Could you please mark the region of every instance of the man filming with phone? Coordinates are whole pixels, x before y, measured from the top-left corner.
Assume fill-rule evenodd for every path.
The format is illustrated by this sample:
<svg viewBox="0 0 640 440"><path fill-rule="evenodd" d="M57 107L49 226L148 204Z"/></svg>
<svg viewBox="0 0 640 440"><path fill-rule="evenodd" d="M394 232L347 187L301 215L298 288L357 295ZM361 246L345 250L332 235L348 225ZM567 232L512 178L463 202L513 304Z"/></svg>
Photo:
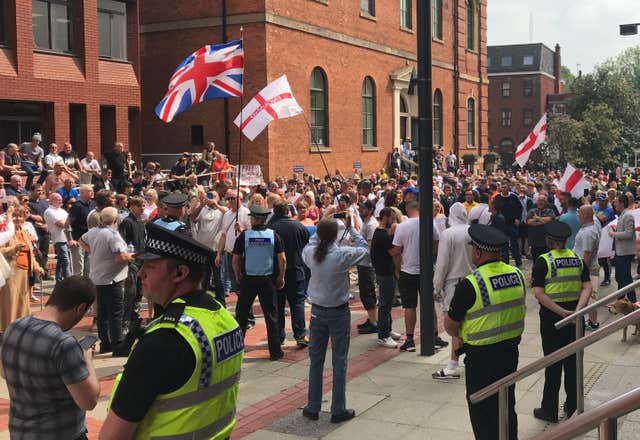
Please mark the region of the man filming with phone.
<svg viewBox="0 0 640 440"><path fill-rule="evenodd" d="M77 342L75 338L66 332L80 321L96 297L96 287L89 278L81 276L71 276L57 283L42 313L37 317L30 315L17 319L4 331L0 353L0 373L6 380L10 398L9 429L11 438L63 439L80 440L87 439L85 412L95 407L99 397L100 387L92 359L91 340Z"/></svg>

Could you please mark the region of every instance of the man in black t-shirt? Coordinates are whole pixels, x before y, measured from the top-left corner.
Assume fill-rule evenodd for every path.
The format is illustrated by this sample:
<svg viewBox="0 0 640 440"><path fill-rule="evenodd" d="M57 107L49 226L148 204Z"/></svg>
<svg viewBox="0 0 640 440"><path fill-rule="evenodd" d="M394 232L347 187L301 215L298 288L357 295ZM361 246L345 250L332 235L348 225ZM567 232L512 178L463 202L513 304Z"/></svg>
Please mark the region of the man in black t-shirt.
<svg viewBox="0 0 640 440"><path fill-rule="evenodd" d="M127 165L127 156L123 149L123 144L117 141L114 145L112 150L104 154L107 164L107 168L112 171L112 182L117 192L122 192L122 186L125 180L125 169Z"/></svg>
<svg viewBox="0 0 640 440"><path fill-rule="evenodd" d="M392 324L391 311L396 288L396 281L394 273L394 269L393 258L390 251L393 247L393 234L396 224L396 215L392 208L386 207L380 211L378 220L379 226L374 232L371 242L370 254L375 273L379 290L378 307L378 344L384 347L391 348L395 348L399 345L395 341L400 338L400 334L392 330Z"/></svg>
<svg viewBox="0 0 640 440"><path fill-rule="evenodd" d="M550 251L536 259L532 272L532 282L533 292L540 305L540 327L543 352L545 356L575 341L575 325L568 325L559 329L555 329L555 323L581 309L588 303L591 293L591 285L588 267L581 258L565 247L566 241L571 236L571 229L567 224L557 221L551 221L544 226L546 234L546 242ZM541 408L534 408L534 417L553 423L558 422L559 393L562 371L564 370L564 385L567 397L563 410L569 418L575 411L577 405L576 358L574 354L545 369L545 381Z"/></svg>

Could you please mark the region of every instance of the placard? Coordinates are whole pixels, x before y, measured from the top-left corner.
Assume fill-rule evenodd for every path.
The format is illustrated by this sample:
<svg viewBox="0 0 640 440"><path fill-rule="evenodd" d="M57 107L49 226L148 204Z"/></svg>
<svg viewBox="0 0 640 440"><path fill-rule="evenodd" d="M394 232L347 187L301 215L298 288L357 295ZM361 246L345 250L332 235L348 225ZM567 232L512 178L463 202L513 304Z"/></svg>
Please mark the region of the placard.
<svg viewBox="0 0 640 440"><path fill-rule="evenodd" d="M261 185L263 182L263 178L261 169L260 165L240 165L240 185L245 186L252 186Z"/></svg>

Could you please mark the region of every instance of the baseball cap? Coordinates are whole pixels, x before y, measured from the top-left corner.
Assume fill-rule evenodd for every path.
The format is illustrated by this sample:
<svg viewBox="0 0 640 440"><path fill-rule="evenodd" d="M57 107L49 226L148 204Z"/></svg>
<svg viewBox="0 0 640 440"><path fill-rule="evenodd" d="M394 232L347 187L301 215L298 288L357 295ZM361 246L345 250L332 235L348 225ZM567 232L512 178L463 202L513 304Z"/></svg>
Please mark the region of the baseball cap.
<svg viewBox="0 0 640 440"><path fill-rule="evenodd" d="M607 200L607 193L603 191L598 191L596 197L600 200Z"/></svg>

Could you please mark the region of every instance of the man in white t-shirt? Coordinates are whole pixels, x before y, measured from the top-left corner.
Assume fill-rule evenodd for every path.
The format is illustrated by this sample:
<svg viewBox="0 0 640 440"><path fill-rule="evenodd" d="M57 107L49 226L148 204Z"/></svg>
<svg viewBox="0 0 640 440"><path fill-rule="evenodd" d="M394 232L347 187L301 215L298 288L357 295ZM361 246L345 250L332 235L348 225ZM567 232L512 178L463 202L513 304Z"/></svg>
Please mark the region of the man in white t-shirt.
<svg viewBox="0 0 640 440"><path fill-rule="evenodd" d="M101 167L99 163L95 158L93 152L88 151L86 155L80 162L81 166L80 179L80 184L92 184L92 178L94 175L98 177L101 175Z"/></svg>
<svg viewBox="0 0 640 440"><path fill-rule="evenodd" d="M229 209L218 204L219 200L218 192L212 191L205 193L203 189L198 192L198 204L191 209L190 217L193 227L194 239L212 249L217 249L222 229L222 222L224 213ZM213 287L218 301L225 305L224 289L221 281L220 269L217 265L206 265L206 272L203 284L204 290L209 290Z"/></svg>
<svg viewBox="0 0 640 440"><path fill-rule="evenodd" d="M62 208L63 200L60 194L54 192L49 195L49 206L44 213L44 219L47 225L51 237L51 241L54 245L57 260L56 267L56 283L61 281L71 275L71 269L69 251L66 233L65 232L66 224L68 217L68 213Z"/></svg>
<svg viewBox="0 0 640 440"><path fill-rule="evenodd" d="M225 196L229 210L225 212L222 221L222 228L218 242L217 249L217 254L215 258L215 265L221 268L221 276L225 294L228 295L230 291L239 292L239 286L233 274L232 265L233 249L236 237L244 230L251 228L251 221L249 215L249 209L242 205L243 193L238 193L234 190L228 190Z"/></svg>
<svg viewBox="0 0 640 440"><path fill-rule="evenodd" d="M375 285L375 271L372 265L370 256L368 255L357 265L358 283L360 299L368 315L368 320L357 326L359 334L372 334L378 332L377 321L377 307ZM359 213L362 220L361 233L362 237L366 240L370 248L373 235L378 226L378 221L372 216L376 206L370 199L359 203Z"/></svg>
<svg viewBox="0 0 640 440"><path fill-rule="evenodd" d="M406 339L404 343L400 348L401 351L415 351L414 332L417 319L417 308L421 266L420 259L419 208L418 201L413 200L406 203L405 207L408 219L398 225L395 232L391 252L393 256L398 285L405 317ZM435 343L436 347L441 348L448 346L448 342L444 341L438 336L436 323L436 332ZM434 229L434 241L438 235Z"/></svg>
<svg viewBox="0 0 640 440"><path fill-rule="evenodd" d="M63 161L62 157L58 153L58 145L52 142L49 146L49 153L45 156L44 161L45 168L49 170L53 170L54 166L57 162L61 162Z"/></svg>

